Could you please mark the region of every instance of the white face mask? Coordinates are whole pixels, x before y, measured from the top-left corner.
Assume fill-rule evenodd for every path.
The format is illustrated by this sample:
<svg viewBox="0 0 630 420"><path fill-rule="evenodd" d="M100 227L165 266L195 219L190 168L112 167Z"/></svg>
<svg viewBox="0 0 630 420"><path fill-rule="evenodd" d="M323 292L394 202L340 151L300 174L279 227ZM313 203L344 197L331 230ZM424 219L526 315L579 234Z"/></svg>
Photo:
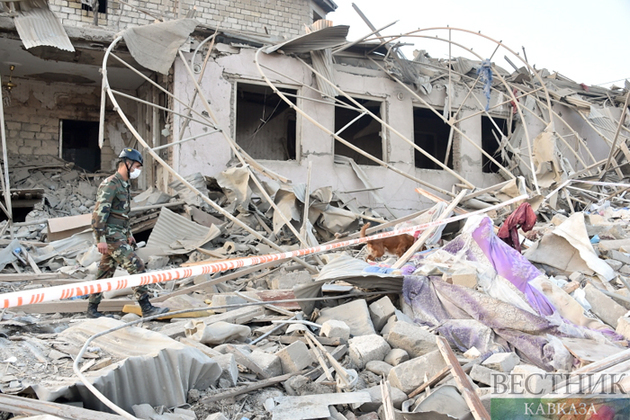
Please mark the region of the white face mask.
<svg viewBox="0 0 630 420"><path fill-rule="evenodd" d="M131 180L132 179L135 179L139 177L141 173L141 169L137 168L135 170L131 172L129 176Z"/></svg>

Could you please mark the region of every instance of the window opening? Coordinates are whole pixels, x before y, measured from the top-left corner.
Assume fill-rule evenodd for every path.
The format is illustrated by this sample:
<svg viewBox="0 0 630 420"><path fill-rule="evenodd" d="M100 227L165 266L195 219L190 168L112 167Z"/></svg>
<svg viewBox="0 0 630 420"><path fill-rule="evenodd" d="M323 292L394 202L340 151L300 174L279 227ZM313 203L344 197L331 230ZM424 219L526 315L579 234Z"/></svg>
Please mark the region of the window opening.
<svg viewBox="0 0 630 420"><path fill-rule="evenodd" d="M437 115L429 109L418 107L414 107L413 114L414 138L414 143L439 161L444 162L449 144L450 125L446 123ZM415 149L415 168L443 170L443 168ZM453 142L451 141L448 161L446 166L453 169Z"/></svg>
<svg viewBox="0 0 630 420"><path fill-rule="evenodd" d="M507 150L507 159L504 159L501 152L500 142L503 136L507 137L510 133L511 129L509 129L507 119L503 118L493 117L492 120L486 116L481 116L482 133L481 137L482 145L482 149L491 156L504 167L509 166L509 161L511 157L512 153ZM482 155L482 173L497 173L500 171L499 166L494 163L486 155ZM501 130L498 132L496 125ZM493 119L495 124L491 123Z"/></svg>
<svg viewBox="0 0 630 420"><path fill-rule="evenodd" d="M98 144L98 139L99 123L91 121L62 120L61 140L62 146L62 158L67 161L74 162L76 166L81 168L88 172L95 172L101 169L101 150Z"/></svg>
<svg viewBox="0 0 630 420"><path fill-rule="evenodd" d="M338 104L335 108L335 131L337 135L350 143L377 158L383 160L382 125L368 114L361 116L362 112L358 109L350 109ZM375 162L336 140L335 139L334 148L334 154L352 158L357 164L372 165L379 165ZM352 98L367 109L373 114L382 119L381 114L382 102L368 99ZM338 97L337 99L351 107L356 108L356 106L346 98Z"/></svg>
<svg viewBox="0 0 630 420"><path fill-rule="evenodd" d="M296 112L269 87L242 83L237 83L236 118L236 142L250 155L255 159L280 160L296 160L297 135ZM296 103L297 90L293 89L279 88L280 91L293 96L287 96L291 102Z"/></svg>
<svg viewBox="0 0 630 420"><path fill-rule="evenodd" d="M82 10L92 11L93 9L91 5L93 3L92 0L81 0L81 6ZM107 0L99 0L98 11L98 13L107 13Z"/></svg>

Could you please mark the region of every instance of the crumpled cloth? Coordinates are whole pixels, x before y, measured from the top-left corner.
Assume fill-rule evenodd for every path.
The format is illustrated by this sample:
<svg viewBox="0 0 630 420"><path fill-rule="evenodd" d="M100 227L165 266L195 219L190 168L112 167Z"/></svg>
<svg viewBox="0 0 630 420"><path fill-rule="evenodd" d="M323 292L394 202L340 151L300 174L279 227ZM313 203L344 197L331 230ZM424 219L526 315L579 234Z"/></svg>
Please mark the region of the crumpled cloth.
<svg viewBox="0 0 630 420"><path fill-rule="evenodd" d="M432 326L455 347L464 352L474 346L485 356L489 353L516 350L523 359L547 371L555 370L554 359L559 356L547 337L549 335L561 337L565 335L558 328L545 318L531 313L472 289L462 286L449 284L443 281L420 276L406 276L403 285L403 298L412 311L410 315L416 324Z"/></svg>
<svg viewBox="0 0 630 420"><path fill-rule="evenodd" d="M502 241L494 234L492 220L485 215L472 233L472 237L492 264L496 272L503 277L508 280L519 290L524 293L528 301L532 307L539 315L544 316L552 315L555 311L554 307L545 296L544 294L528 283L542 274L535 266L528 261L525 257Z"/></svg>
<svg viewBox="0 0 630 420"><path fill-rule="evenodd" d="M536 216L529 203L524 202L507 218L499 230L497 236L510 246L520 253L521 251L520 243L518 233L518 229L521 228L525 232L531 231L536 222Z"/></svg>

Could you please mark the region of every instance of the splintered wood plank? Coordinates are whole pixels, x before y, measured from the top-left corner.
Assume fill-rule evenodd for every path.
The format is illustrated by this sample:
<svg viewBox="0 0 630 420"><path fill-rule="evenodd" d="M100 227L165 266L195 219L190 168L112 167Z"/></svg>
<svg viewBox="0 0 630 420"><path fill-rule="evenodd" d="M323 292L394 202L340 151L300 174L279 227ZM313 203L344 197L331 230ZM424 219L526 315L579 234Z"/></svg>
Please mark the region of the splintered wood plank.
<svg viewBox="0 0 630 420"><path fill-rule="evenodd" d="M442 337L436 337L437 345L446 363L450 367L451 372L462 395L476 420L491 420L490 414L487 411L475 391L469 378L462 368L446 339Z"/></svg>
<svg viewBox="0 0 630 420"><path fill-rule="evenodd" d="M86 312L87 310L88 301L83 299L79 300L43 302L38 304L24 305L15 308L26 313L38 313L42 314L57 313L71 313ZM125 299L103 299L97 308L101 312L121 312L125 305L130 305L135 304L135 300Z"/></svg>
<svg viewBox="0 0 630 420"><path fill-rule="evenodd" d="M169 315L169 312L165 313L163 317L157 318L158 320L162 320L176 318L199 318L209 316L214 314L214 312L207 310L198 310L198 311ZM140 306L133 304L129 305L125 305L122 310L122 312L127 313L132 313L137 315L142 316L142 312Z"/></svg>

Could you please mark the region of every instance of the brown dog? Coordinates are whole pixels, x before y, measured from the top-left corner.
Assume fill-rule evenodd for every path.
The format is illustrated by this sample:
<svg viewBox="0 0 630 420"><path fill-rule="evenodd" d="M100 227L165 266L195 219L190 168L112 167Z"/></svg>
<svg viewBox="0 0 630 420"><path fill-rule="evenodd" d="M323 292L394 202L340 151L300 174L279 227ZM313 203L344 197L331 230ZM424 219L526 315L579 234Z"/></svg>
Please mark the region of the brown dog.
<svg viewBox="0 0 630 420"><path fill-rule="evenodd" d="M383 256L386 252L397 256L400 258L413 244L415 240L413 236L406 234L401 234L401 235L385 238L372 240L367 242L368 255L366 259L368 261L372 261ZM366 231L369 227L371 223L366 223L362 228L360 232L360 237L366 237Z"/></svg>

